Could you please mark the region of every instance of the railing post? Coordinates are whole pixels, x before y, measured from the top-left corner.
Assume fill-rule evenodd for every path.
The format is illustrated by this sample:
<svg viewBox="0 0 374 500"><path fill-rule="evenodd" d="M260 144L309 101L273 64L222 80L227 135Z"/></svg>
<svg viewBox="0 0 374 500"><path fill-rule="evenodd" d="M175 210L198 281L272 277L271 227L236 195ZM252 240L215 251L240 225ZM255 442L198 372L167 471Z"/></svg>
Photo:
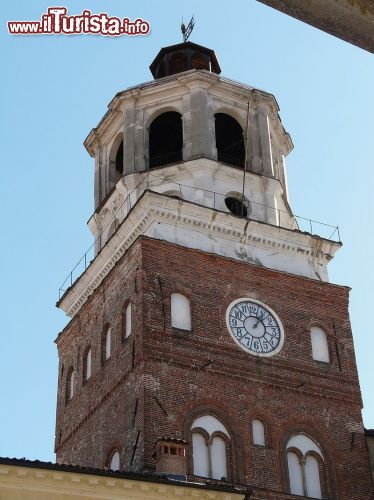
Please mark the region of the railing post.
<svg viewBox="0 0 374 500"><path fill-rule="evenodd" d="M215 204L216 206L215 202L216 194L214 191L213 195L214 193L214 204L213 208L215 209L216 208Z"/></svg>
<svg viewBox="0 0 374 500"><path fill-rule="evenodd" d="M312 222L311 218L310 220L309 218L310 226L310 232L313 236Z"/></svg>

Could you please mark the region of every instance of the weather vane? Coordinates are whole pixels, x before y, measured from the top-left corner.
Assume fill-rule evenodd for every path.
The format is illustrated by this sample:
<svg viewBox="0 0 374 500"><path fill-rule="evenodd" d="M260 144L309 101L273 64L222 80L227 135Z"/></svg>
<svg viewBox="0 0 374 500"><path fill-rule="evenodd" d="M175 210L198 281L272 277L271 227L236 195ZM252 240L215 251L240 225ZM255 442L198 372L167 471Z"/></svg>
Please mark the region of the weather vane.
<svg viewBox="0 0 374 500"><path fill-rule="evenodd" d="M183 35L183 39L184 43L187 42L188 39L194 27L195 22L194 17L194 15L193 15L190 21L187 26L187 28L185 25L182 18L181 30Z"/></svg>

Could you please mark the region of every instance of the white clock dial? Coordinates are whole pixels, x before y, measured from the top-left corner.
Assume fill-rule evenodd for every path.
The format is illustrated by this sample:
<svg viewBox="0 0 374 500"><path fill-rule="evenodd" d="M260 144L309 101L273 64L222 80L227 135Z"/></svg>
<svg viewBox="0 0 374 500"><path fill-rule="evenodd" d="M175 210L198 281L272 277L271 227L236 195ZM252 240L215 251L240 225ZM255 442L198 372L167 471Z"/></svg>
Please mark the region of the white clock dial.
<svg viewBox="0 0 374 500"><path fill-rule="evenodd" d="M226 313L226 321L228 329L232 337L237 344L246 351L257 356L272 356L276 354L281 350L284 340L284 332L282 324L279 318L271 308L264 304L256 300L248 298L241 298L232 302L229 306Z"/></svg>

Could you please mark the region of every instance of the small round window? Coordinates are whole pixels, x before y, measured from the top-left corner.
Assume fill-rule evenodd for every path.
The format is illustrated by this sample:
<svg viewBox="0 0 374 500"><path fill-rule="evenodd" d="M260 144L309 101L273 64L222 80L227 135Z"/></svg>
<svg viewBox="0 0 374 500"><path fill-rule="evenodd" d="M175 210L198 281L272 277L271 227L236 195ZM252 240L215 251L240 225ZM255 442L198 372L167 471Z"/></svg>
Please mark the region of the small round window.
<svg viewBox="0 0 374 500"><path fill-rule="evenodd" d="M225 204L229 211L233 214L237 216L245 217L249 216L250 210L250 206L249 202L246 197L238 193L228 193L225 198Z"/></svg>

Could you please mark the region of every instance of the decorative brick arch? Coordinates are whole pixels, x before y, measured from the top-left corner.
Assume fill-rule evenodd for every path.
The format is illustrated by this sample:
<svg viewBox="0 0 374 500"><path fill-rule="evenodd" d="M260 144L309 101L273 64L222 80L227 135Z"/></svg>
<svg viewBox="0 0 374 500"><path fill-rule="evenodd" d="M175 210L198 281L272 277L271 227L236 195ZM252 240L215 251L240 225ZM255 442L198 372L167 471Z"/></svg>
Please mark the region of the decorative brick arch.
<svg viewBox="0 0 374 500"><path fill-rule="evenodd" d="M228 481L238 483L244 483L243 456L243 449L242 438L236 430L240 428L239 424L214 402L215 403L203 403L196 406L190 410L185 419L184 424L184 438L190 445L187 451L187 472L193 474L192 443L192 424L198 417L207 416L215 417L226 429L231 439L219 432L214 432L211 436L216 436L223 437L226 443L226 461L227 465ZM202 434L206 432L202 429L196 428L196 431Z"/></svg>

